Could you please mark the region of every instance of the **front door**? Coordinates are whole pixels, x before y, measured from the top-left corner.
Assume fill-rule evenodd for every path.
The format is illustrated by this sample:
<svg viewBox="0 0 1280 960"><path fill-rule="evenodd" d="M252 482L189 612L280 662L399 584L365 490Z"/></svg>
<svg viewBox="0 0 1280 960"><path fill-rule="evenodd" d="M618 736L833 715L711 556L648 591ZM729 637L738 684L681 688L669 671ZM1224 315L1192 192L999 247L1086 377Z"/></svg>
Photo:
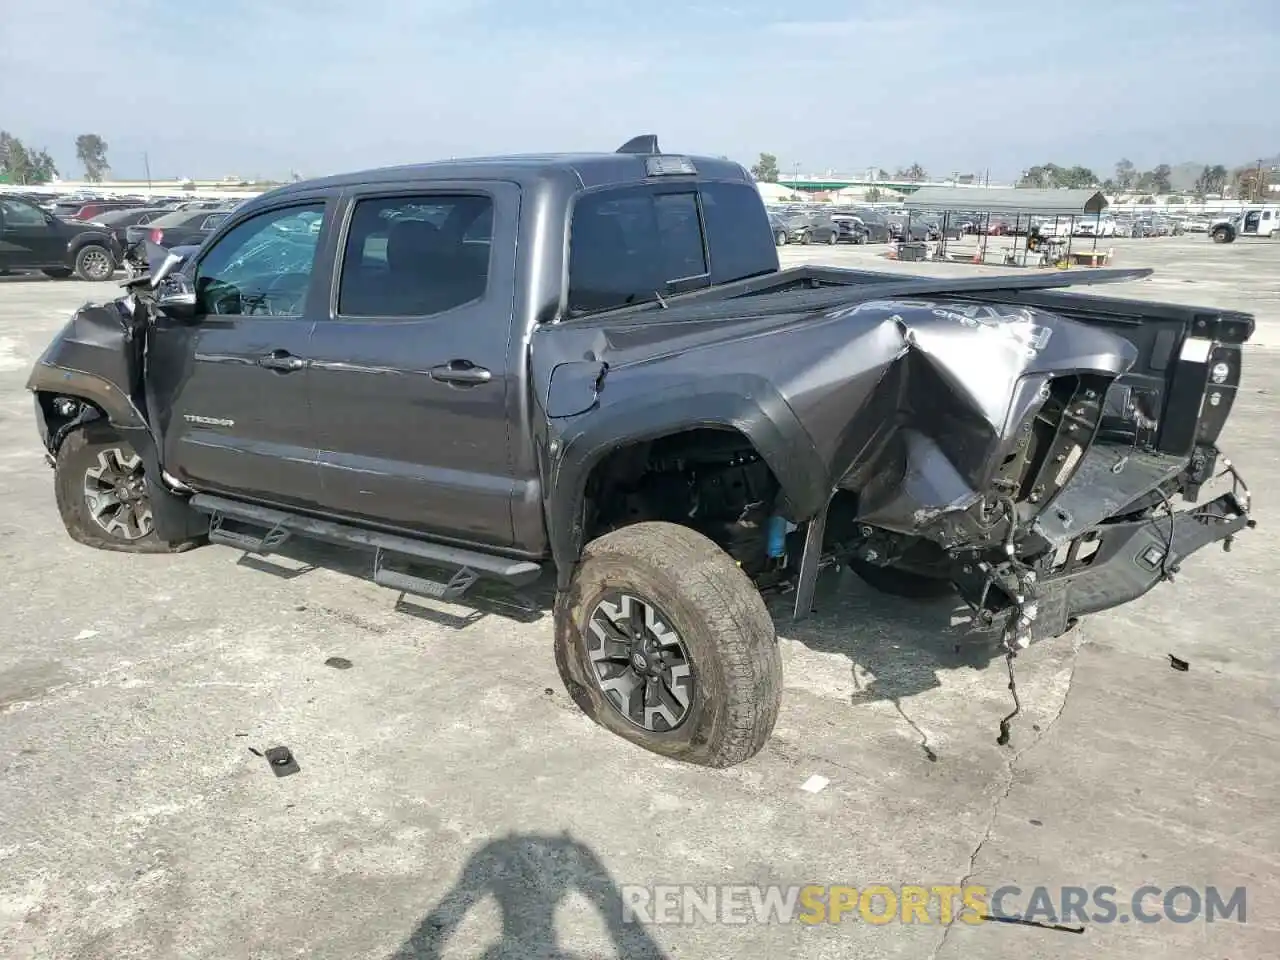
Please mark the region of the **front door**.
<svg viewBox="0 0 1280 960"><path fill-rule="evenodd" d="M196 316L188 320L162 318L153 332L148 361L148 406L163 447L165 470L195 489L285 505L313 506L318 492L316 452L307 397L306 364L317 305L323 303L327 289L325 271L314 269L327 234L324 198L290 203L248 216L217 237L184 271L193 279L198 303Z"/></svg>
<svg viewBox="0 0 1280 960"><path fill-rule="evenodd" d="M1245 214L1241 233L1244 235L1257 235L1259 231L1260 218L1261 214L1261 210L1250 210Z"/></svg>
<svg viewBox="0 0 1280 960"><path fill-rule="evenodd" d="M508 403L517 388L507 354L521 343L512 333L519 189L513 183L441 184L430 187L385 188L354 194L331 315L315 325L308 376L318 439L323 505L326 511L476 543L509 546L513 540L512 500L518 493L509 456Z"/></svg>
<svg viewBox="0 0 1280 960"><path fill-rule="evenodd" d="M61 266L65 257L66 240L50 222L50 218L36 206L16 198L0 198L0 269L13 269Z"/></svg>

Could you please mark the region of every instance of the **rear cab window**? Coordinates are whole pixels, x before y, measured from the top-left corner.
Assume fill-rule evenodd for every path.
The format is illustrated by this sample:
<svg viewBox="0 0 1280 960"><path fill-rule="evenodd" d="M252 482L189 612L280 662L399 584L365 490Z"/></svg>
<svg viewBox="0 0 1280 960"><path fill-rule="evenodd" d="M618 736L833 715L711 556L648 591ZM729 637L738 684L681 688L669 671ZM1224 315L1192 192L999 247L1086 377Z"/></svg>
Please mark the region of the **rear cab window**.
<svg viewBox="0 0 1280 960"><path fill-rule="evenodd" d="M709 181L680 184L643 185L608 188L583 194L576 202L571 216L568 277L568 312L570 317L651 301L665 296L776 271L779 265L769 217L755 187L749 183Z"/></svg>

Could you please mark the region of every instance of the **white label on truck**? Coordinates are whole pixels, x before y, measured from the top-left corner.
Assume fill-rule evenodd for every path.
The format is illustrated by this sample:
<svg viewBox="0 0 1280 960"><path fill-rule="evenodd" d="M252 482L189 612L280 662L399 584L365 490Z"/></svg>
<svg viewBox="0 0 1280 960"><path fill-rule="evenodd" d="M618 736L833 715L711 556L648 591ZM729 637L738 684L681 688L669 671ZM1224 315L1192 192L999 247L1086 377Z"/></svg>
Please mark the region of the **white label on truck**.
<svg viewBox="0 0 1280 960"><path fill-rule="evenodd" d="M1211 341L1191 338L1187 338L1183 343L1180 354L1180 360L1198 363L1205 363L1208 359L1212 345Z"/></svg>

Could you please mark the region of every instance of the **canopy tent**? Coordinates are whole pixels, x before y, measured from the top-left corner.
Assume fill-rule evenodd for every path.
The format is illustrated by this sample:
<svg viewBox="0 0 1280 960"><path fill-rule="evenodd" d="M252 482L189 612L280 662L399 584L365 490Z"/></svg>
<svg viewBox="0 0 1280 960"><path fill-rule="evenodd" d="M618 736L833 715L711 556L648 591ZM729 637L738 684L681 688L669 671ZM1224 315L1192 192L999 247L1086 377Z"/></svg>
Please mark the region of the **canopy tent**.
<svg viewBox="0 0 1280 960"><path fill-rule="evenodd" d="M1086 190L999 188L985 189L971 188L923 187L906 199L905 204L910 210L922 212L975 211L1006 214L1051 214L1063 216L1080 216L1100 214L1109 204L1102 192Z"/></svg>

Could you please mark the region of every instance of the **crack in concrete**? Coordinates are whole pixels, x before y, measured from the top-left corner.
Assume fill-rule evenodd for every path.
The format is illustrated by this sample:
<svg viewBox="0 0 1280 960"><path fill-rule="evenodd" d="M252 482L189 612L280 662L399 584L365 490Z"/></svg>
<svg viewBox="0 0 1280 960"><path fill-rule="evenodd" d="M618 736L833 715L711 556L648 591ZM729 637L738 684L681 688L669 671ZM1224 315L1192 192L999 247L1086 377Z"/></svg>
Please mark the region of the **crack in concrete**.
<svg viewBox="0 0 1280 960"><path fill-rule="evenodd" d="M1083 646L1082 642L1073 643L1069 672L1063 698L1056 712L1030 743L1015 752L1005 763L1006 780L1003 790L999 791L993 800L988 821L977 843L969 855L967 870L958 884L962 889L970 883L977 871L977 861L983 849L992 836L1002 803L1010 796L1016 779L1016 767L1023 756L1040 744L1054 727L1065 711L1073 687L1080 651ZM949 937L957 916L953 912L951 919L944 927L941 935L929 955L928 960L937 960Z"/></svg>

